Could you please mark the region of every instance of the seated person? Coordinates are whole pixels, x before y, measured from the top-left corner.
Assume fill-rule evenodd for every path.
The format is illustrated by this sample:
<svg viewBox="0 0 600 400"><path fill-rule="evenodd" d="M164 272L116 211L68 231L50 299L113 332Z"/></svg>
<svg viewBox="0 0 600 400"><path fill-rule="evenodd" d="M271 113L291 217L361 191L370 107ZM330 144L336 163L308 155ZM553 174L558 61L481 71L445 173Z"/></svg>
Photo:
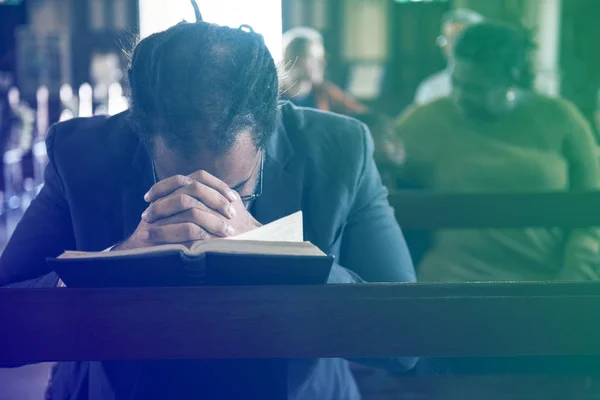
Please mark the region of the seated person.
<svg viewBox="0 0 600 400"><path fill-rule="evenodd" d="M529 53L533 46L529 33L496 23L480 23L467 28L457 41L454 55L453 96L409 109L398 121L396 133L406 149L405 176L423 188L444 192L507 192L596 191L600 185L600 168L594 139L589 125L575 107L567 101L535 93L532 88L533 76ZM572 230L533 228L529 229L443 230L437 233L432 247L418 266L418 279L425 281L538 281L562 279L598 279L594 266L598 259L598 233L596 229L576 229Z"/></svg>
<svg viewBox="0 0 600 400"><path fill-rule="evenodd" d="M315 108L325 111L330 111L346 115L358 115L366 112L368 108L357 102L354 98L332 83L325 80L326 63L323 39L320 33L312 28L298 27L287 31L283 36L283 61L285 70L281 80L283 98L291 100L296 105L306 107Z"/></svg>
<svg viewBox="0 0 600 400"><path fill-rule="evenodd" d="M35 285L41 281L55 285L59 280L44 261L68 249L99 251L107 249L131 249L171 243L186 243L240 234L302 209L304 216L305 238L337 258L328 283L385 282L409 282L415 279L412 263L373 160L373 145L366 127L354 119L278 103L279 87L276 66L262 37L247 27L237 29L201 22L198 10L196 23L182 23L143 39L134 49L128 73L131 90L131 109L117 116L76 119L53 125L47 137L49 163L46 169L44 187L28 209L0 259L0 285ZM204 366L203 362L164 362L96 362L61 363L54 372L52 388L54 399L243 398L244 384L229 380L227 374L218 381L202 373L190 373L188 366ZM290 399L356 399L360 397L346 361L341 359L289 360L287 386ZM413 367L415 358L372 361L401 371Z"/></svg>
<svg viewBox="0 0 600 400"><path fill-rule="evenodd" d="M457 9L450 11L443 16L441 30L441 34L438 38L438 44L442 49L448 65L445 69L434 74L429 77L422 82L417 89L414 104L421 105L440 98L449 97L451 93L451 73L453 62L453 51L456 39L467 26L481 22L485 19L479 14L469 9Z"/></svg>

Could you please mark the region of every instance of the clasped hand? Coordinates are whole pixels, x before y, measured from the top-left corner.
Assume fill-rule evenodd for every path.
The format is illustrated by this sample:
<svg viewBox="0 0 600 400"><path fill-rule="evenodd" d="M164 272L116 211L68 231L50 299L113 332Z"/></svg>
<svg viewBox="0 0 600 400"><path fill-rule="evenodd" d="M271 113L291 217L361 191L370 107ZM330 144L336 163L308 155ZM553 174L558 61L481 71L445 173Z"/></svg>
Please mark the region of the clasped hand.
<svg viewBox="0 0 600 400"><path fill-rule="evenodd" d="M126 240L114 248L120 250L176 243L189 244L195 241L236 235L255 229L261 225L250 214L246 209L238 193L230 189L228 185L206 171L199 171L189 176L177 175L157 182L143 198L150 204L143 213L139 224L134 233Z"/></svg>

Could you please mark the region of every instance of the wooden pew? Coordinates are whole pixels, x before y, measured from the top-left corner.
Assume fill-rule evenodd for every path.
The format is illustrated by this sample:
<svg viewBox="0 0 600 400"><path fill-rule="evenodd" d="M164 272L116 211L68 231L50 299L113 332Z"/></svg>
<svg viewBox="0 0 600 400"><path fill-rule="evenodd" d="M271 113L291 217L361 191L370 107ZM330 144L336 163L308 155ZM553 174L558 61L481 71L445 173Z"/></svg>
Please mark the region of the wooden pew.
<svg viewBox="0 0 600 400"><path fill-rule="evenodd" d="M389 200L395 211L395 216L404 232L406 240L416 266L432 245L432 233L438 229L532 228L550 228L557 227L565 229L581 228L600 226L600 192L577 193L561 192L533 193L447 193L422 190L397 190L390 193Z"/></svg>
<svg viewBox="0 0 600 400"><path fill-rule="evenodd" d="M401 285L374 284L313 287L104 289L92 290L64 289L0 290L0 318L2 322L0 362L118 359L240 357L378 357L394 355L457 356L596 354L600 345L593 322L597 319L599 286L594 283L569 284L491 283L487 284ZM401 226L412 228L442 228L550 226L573 227L600 225L600 193L492 194L436 194L415 191L394 193L389 197ZM458 323L469 325L470 340L461 339L465 327L455 327ZM211 330L195 329L206 322L211 320ZM501 328L507 326L516 327L509 337ZM488 315L495 316L483 325L475 323ZM359 338L373 338L379 340L358 342ZM436 332L445 331L442 341Z"/></svg>
<svg viewBox="0 0 600 400"><path fill-rule="evenodd" d="M0 345L0 363L76 360L133 360L158 359L340 357L365 358L400 356L435 356L448 357L564 355L600 355L600 283L484 283L480 284L386 284L273 287L154 288L150 289L0 289L0 319L2 326Z"/></svg>
<svg viewBox="0 0 600 400"><path fill-rule="evenodd" d="M573 363L577 356L600 357L600 325L597 321L600 310L600 283L478 283L474 284L384 284L287 287L255 287L120 289L74 289L0 290L0 363L77 360L222 359L265 359L323 357L370 358L403 356L452 357L504 357L525 360L529 357L552 356L557 364ZM416 229L554 226L570 228L600 225L600 193L496 194L435 194L424 192L392 193L390 200L403 227ZM592 360L592 372L600 373L600 364Z"/></svg>
<svg viewBox="0 0 600 400"><path fill-rule="evenodd" d="M411 229L470 228L511 228L544 227L579 228L600 225L600 192L577 193L561 192L535 193L437 193L429 191L413 190L415 191L393 191L390 195L390 202L396 211L396 217L403 228Z"/></svg>
<svg viewBox="0 0 600 400"><path fill-rule="evenodd" d="M525 357L553 356L552 363L577 364L582 360L570 356L600 356L600 324L596 321L600 311L600 283L539 283L483 283L478 284L388 284L270 287L161 288L149 289L0 289L0 363L35 362L69 360L233 359L260 359L278 362L280 358L335 357L370 358L404 356L466 357ZM582 390L579 375L591 372L574 365L574 372L566 370L569 375L544 378L543 384L529 372L499 381L484 375L405 377L380 381L369 376L362 380L365 400L412 399L415 394L427 399L450 399L448 393L473 393L461 399L506 399L508 387L532 396L566 393L562 398L580 399L573 394ZM266 378L259 390L263 399L284 398L285 387L272 388L272 380ZM592 373L600 372L599 363L583 360Z"/></svg>

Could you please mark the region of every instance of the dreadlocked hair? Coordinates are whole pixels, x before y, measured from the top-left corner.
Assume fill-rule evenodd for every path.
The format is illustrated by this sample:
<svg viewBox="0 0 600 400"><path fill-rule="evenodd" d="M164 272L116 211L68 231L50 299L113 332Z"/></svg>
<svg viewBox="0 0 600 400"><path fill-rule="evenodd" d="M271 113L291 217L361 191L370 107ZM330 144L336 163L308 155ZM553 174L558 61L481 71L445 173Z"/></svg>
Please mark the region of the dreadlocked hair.
<svg viewBox="0 0 600 400"><path fill-rule="evenodd" d="M455 58L473 62L481 66L488 71L490 75L526 89L532 88L535 75L531 60L531 53L535 48L535 44L532 38L532 32L522 27L515 27L506 24L490 22L482 22L467 27L458 37L454 51Z"/></svg>
<svg viewBox="0 0 600 400"><path fill-rule="evenodd" d="M246 25L236 29L203 22L196 5L195 10L197 21L193 23L182 22L162 32L156 33L140 41L132 53L128 70L131 108L129 116L131 123L143 142L151 148L151 139L157 135L164 139L167 146L185 156L191 156L204 146L219 154L223 154L233 146L239 133L250 132L257 147L261 147L275 129L279 91L277 67L262 37Z"/></svg>

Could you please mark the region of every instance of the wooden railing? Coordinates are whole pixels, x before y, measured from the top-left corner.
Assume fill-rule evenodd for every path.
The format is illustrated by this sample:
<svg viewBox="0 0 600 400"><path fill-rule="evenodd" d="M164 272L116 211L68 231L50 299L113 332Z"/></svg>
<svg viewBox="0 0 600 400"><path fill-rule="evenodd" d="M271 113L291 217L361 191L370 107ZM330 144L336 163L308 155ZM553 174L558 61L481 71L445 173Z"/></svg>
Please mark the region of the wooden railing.
<svg viewBox="0 0 600 400"><path fill-rule="evenodd" d="M488 194L438 193L416 190L414 191L395 191L390 194L390 202L396 211L396 217L403 228L414 229L463 228L508 228L541 227L580 228L584 227L600 226L600 192L578 193L560 192L538 193L492 193Z"/></svg>
<svg viewBox="0 0 600 400"><path fill-rule="evenodd" d="M600 355L600 284L485 283L480 284L386 284L283 287L156 288L148 289L0 289L0 320L2 324L0 347L0 363L76 360L129 360L162 359L339 357L365 358L399 356L477 357L486 356L583 355Z"/></svg>

